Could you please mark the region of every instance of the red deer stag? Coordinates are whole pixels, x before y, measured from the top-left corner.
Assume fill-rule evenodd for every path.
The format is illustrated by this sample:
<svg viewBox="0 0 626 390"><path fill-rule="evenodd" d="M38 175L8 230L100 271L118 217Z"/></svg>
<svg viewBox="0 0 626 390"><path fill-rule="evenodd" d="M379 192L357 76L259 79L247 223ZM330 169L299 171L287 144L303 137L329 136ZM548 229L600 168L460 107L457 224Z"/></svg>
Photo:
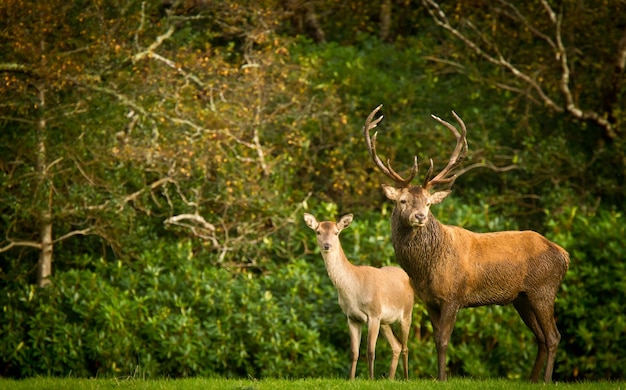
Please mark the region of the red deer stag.
<svg viewBox="0 0 626 390"><path fill-rule="evenodd" d="M367 356L370 380L374 378L374 364L376 343L380 329L392 348L392 358L389 375L389 379L394 379L400 353L403 358L404 378L408 380L408 351L407 342L411 324L414 295L408 275L400 267L389 267L376 268L369 266L355 266L347 260L339 239L339 233L350 224L353 218L352 214L344 215L337 223L330 221L318 222L312 214L304 213L304 219L307 225L316 232L318 242L329 277L338 291L338 301L348 319L351 347L351 366L350 379L354 379L359 352L362 324L366 323L368 327ZM394 334L389 324L400 322L399 340Z"/></svg>
<svg viewBox="0 0 626 390"><path fill-rule="evenodd" d="M460 117L453 113L461 128L461 133L451 124L433 115L434 119L452 131L456 137L457 143L446 167L433 178L433 159L422 185L410 185L418 171L417 156L406 179L393 170L388 160L386 166L376 154L376 132L370 139L370 132L382 120L382 116L373 120L382 105L372 111L367 118L363 129L369 153L376 166L394 182L394 186L382 185L385 196L396 203L391 218L392 242L398 262L411 278L415 292L425 305L432 323L438 358L438 380L446 380L446 352L459 309L494 304L504 305L512 303L524 322L534 334L539 348L529 380L537 382L545 363L544 382L551 382L557 348L560 338L554 315L554 305L557 291L569 265L569 254L562 248L534 231L508 231L488 233L475 233L459 227L441 224L430 212L430 206L442 202L451 190L435 191L436 186L450 188L456 177L452 172L461 163L467 154L466 127Z"/></svg>

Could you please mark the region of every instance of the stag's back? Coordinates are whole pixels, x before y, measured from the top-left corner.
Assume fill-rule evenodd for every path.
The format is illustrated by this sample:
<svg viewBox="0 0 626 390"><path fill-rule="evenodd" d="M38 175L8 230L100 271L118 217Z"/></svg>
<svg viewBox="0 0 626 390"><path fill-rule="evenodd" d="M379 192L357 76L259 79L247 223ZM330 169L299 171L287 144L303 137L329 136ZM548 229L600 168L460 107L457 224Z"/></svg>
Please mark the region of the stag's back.
<svg viewBox="0 0 626 390"><path fill-rule="evenodd" d="M564 249L534 231L509 231L490 233L475 233L456 226L443 225L431 217L425 227L413 228L392 217L392 239L398 262L410 276L416 292L425 302L457 301L460 307L511 303L519 294L541 290L549 292L548 296L555 296L563 277L569 266L569 255Z"/></svg>

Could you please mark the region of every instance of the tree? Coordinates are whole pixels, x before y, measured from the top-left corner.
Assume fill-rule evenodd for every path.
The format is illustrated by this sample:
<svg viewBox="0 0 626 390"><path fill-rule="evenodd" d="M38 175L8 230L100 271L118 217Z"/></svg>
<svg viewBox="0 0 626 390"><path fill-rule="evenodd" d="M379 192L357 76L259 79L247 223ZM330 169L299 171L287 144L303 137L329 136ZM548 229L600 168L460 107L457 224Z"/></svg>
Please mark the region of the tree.
<svg viewBox="0 0 626 390"><path fill-rule="evenodd" d="M564 119L568 129L563 136L572 146L580 151L576 158L564 156L558 157L569 161L571 174L576 176L581 192L603 197L610 202L619 202L617 195L624 192L624 144L623 129L626 118L623 111L626 82L626 17L621 1L602 4L566 1L555 7L550 1L520 2L501 0L494 2L478 1L458 3L423 0L423 4L436 24L446 33L447 58L436 60L441 63L454 64L451 69L465 73L474 81L492 86L509 94L511 109L519 112L520 121L534 123L538 126L555 126L540 117L553 116ZM540 139L544 133L539 129L532 135ZM594 166L613 167L609 172L604 168L596 171ZM591 29L590 25L603 26Z"/></svg>
<svg viewBox="0 0 626 390"><path fill-rule="evenodd" d="M40 253L38 284L45 285L51 271L53 246L78 235L90 235L89 241L76 245L93 254L95 242L102 256L131 257L150 243L144 238L168 234L169 238L201 239L199 247L219 254L218 262L236 255L235 264L256 263L261 246L256 245L294 220L291 215L311 189L290 190L297 168L292 161L302 160L300 145L309 142L294 130L333 115L332 96L313 101L309 94L311 88L297 66L289 64L289 39L282 39L273 33L285 16L272 2L249 4L197 2L191 9L179 1L162 8L135 1L123 8L84 4L47 3L30 9L20 0L4 3L2 11L12 24L6 25L1 53L7 53L0 68L6 76L3 92L12 98L3 111L3 176L4 219L8 227L0 251L19 255L2 264L21 275L29 273L28 247ZM27 134L38 147L37 159L27 159L29 144L14 142L19 134ZM325 107L321 114L303 115L313 106ZM190 235L172 226L183 226Z"/></svg>

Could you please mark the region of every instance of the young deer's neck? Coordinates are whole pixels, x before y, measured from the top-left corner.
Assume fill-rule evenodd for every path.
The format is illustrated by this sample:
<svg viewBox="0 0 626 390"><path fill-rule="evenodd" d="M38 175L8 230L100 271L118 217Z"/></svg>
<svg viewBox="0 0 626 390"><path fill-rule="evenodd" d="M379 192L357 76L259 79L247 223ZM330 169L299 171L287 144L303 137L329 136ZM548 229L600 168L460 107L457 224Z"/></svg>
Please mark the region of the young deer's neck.
<svg viewBox="0 0 626 390"><path fill-rule="evenodd" d="M326 252L322 250L322 254L329 277L337 289L344 288L355 283L355 266L348 261L340 243L333 250Z"/></svg>

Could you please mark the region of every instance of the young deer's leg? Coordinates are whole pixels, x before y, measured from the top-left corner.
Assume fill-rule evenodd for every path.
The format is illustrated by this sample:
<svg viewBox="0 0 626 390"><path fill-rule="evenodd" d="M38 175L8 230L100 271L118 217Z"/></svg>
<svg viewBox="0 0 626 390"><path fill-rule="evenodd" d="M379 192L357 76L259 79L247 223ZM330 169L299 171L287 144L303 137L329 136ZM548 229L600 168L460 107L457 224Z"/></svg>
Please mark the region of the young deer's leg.
<svg viewBox="0 0 626 390"><path fill-rule="evenodd" d="M405 315L405 317L400 321L399 340L401 343L403 361L404 377L405 380L408 380L409 376L408 357L408 340L411 326L412 318L412 312L408 311Z"/></svg>
<svg viewBox="0 0 626 390"><path fill-rule="evenodd" d="M351 357L351 363L350 378L352 381L355 377L360 345L361 338L362 324L358 322L352 320L348 318L348 323L350 339Z"/></svg>
<svg viewBox="0 0 626 390"><path fill-rule="evenodd" d="M368 319L368 332L367 355L368 365L369 371L369 375L370 379L374 379L374 368L375 354L376 344L380 328L380 318L373 317L369 316Z"/></svg>
<svg viewBox="0 0 626 390"><path fill-rule="evenodd" d="M394 379L400 355L404 346L401 343L394 334L390 325L385 324L381 324L380 328L383 335L389 343L392 351L392 358L389 373L389 379Z"/></svg>

